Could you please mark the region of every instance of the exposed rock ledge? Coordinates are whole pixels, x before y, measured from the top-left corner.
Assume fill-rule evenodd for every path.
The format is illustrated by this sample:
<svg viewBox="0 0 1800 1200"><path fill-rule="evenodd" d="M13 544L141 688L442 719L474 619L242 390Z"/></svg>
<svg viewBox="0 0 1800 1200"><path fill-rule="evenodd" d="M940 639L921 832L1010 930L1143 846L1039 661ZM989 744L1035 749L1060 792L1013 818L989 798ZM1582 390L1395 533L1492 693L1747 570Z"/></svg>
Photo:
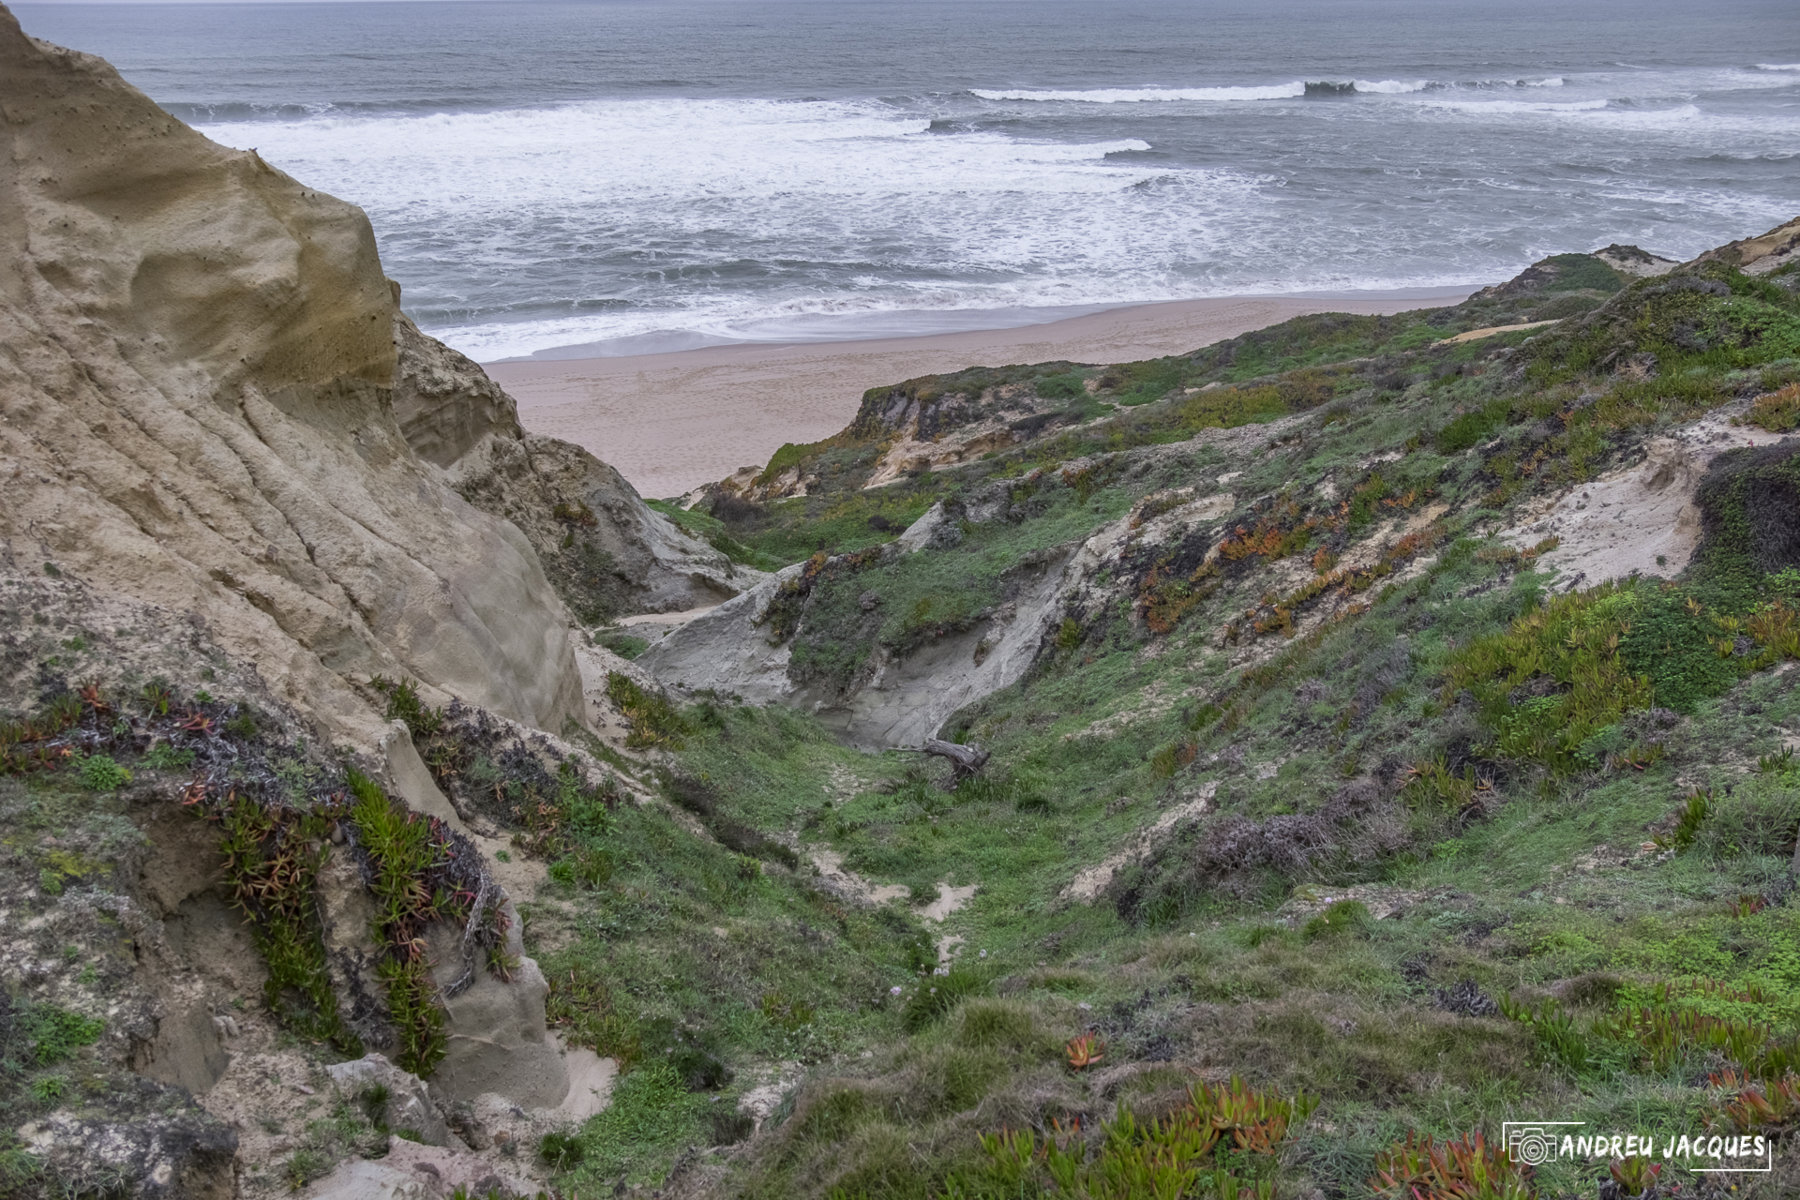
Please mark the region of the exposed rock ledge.
<svg viewBox="0 0 1800 1200"><path fill-rule="evenodd" d="M401 314L395 321L399 359L393 408L402 433L418 456L441 470L453 490L478 508L518 525L544 561L552 580L580 616L584 599L617 604L616 612L668 612L715 604L761 582L767 573L740 566L648 507L615 469L574 444L526 433L518 422L516 403L470 359L422 333ZM598 552L603 580L593 580L592 552Z"/></svg>

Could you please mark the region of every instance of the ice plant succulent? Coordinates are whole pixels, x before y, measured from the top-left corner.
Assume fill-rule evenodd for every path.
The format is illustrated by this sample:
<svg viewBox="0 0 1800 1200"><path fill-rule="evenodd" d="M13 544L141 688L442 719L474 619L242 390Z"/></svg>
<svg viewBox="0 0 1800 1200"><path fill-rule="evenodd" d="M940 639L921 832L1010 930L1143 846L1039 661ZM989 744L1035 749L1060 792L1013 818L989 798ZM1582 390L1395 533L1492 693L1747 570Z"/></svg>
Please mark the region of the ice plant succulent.
<svg viewBox="0 0 1800 1200"><path fill-rule="evenodd" d="M1104 1043L1094 1034L1090 1032L1078 1035L1067 1042L1064 1049L1069 1066L1075 1070L1080 1071L1100 1061L1104 1056Z"/></svg>
<svg viewBox="0 0 1800 1200"><path fill-rule="evenodd" d="M1378 1157L1375 1176L1369 1181L1371 1191L1387 1200L1530 1200L1535 1194L1527 1167L1513 1162L1502 1147L1488 1145L1479 1131L1460 1139L1437 1144L1431 1137L1410 1133L1404 1142L1393 1145Z"/></svg>

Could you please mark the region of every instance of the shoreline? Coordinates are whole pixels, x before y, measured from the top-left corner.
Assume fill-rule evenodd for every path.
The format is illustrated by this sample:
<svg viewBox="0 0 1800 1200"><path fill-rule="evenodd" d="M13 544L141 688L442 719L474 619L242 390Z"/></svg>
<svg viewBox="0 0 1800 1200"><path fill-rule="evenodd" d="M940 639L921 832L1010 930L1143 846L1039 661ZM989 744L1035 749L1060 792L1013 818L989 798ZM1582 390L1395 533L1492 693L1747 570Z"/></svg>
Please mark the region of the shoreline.
<svg viewBox="0 0 1800 1200"><path fill-rule="evenodd" d="M1121 307L1041 323L1000 328L854 340L731 344L630 356L513 359L482 365L518 402L520 421L527 430L577 443L611 465L648 498L676 496L750 465L762 466L782 444L818 441L842 430L855 415L865 389L914 377L971 367L1060 360L1102 364L1177 354L1311 312L1381 314L1456 304L1476 289L1445 288L1337 295L1221 297Z"/></svg>

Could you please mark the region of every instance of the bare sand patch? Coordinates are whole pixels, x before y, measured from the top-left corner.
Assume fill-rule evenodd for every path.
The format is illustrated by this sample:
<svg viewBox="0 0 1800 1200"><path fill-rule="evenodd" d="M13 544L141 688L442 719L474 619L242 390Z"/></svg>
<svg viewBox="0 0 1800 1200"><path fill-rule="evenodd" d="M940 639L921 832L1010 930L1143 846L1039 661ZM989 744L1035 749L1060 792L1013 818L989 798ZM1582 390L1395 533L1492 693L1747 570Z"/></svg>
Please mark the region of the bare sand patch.
<svg viewBox="0 0 1800 1200"><path fill-rule="evenodd" d="M843 897L877 905L909 897L910 889L903 885L878 885L845 868L842 853L826 849L819 849L811 852L811 860L821 878L831 890Z"/></svg>
<svg viewBox="0 0 1800 1200"><path fill-rule="evenodd" d="M1542 564L1559 569L1557 587L1565 590L1638 575L1672 578L1686 568L1699 542L1702 518L1694 495L1712 460L1726 450L1772 444L1783 437L1755 427L1730 425L1728 414L1715 413L1648 442L1644 459L1536 503L1519 522L1499 535L1510 544L1523 549L1555 536L1559 544L1542 558Z"/></svg>
<svg viewBox="0 0 1800 1200"><path fill-rule="evenodd" d="M1504 333L1543 327L1557 323L1556 319L1489 327L1467 331L1441 340L1434 344L1441 346L1457 344L1483 339Z"/></svg>
<svg viewBox="0 0 1800 1200"><path fill-rule="evenodd" d="M932 902L919 909L920 918L937 923L941 923L965 906L977 891L977 885L972 884L962 887L952 887L946 880L938 885L938 897Z"/></svg>
<svg viewBox="0 0 1800 1200"><path fill-rule="evenodd" d="M716 608L717 603L678 611L636 614L620 618L616 623L621 627L641 632L648 631L659 634L680 626Z"/></svg>
<svg viewBox="0 0 1800 1200"><path fill-rule="evenodd" d="M1193 798L1163 812L1152 824L1139 830L1125 846L1096 865L1080 871L1062 893L1062 898L1090 904L1104 891L1118 871L1145 855L1176 825L1203 814L1209 806L1217 788L1217 782L1208 782Z"/></svg>

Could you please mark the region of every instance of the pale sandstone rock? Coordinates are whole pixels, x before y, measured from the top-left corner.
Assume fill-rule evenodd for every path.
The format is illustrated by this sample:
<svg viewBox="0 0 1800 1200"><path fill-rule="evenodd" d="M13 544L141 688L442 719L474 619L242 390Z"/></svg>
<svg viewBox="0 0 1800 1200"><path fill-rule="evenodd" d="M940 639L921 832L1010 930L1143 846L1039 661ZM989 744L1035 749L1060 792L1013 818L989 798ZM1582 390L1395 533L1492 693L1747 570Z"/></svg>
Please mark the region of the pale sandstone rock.
<svg viewBox="0 0 1800 1200"><path fill-rule="evenodd" d="M538 1193L530 1179L516 1170L499 1169L482 1157L450 1147L427 1146L394 1137L390 1142L388 1152L380 1161L349 1160L299 1194L305 1200L448 1200L460 1187L468 1195L485 1195L492 1191L528 1196Z"/></svg>
<svg viewBox="0 0 1800 1200"><path fill-rule="evenodd" d="M381 1123L394 1131L404 1130L416 1135L425 1145L442 1146L450 1142L449 1129L433 1102L426 1086L419 1078L394 1064L381 1054L373 1053L361 1058L327 1066L326 1073L340 1095L347 1099L358 1100L378 1088L386 1090Z"/></svg>
<svg viewBox="0 0 1800 1200"><path fill-rule="evenodd" d="M340 734L371 742L381 726L347 680L376 673L410 676L522 721L555 729L580 710L579 682L563 634L565 615L524 535L459 498L408 446L393 415L395 301L361 211L301 185L250 154L219 147L167 115L99 60L28 39L3 9L0 13L0 279L0 539L13 555L53 561L105 589L200 616L226 651L256 664L274 693Z"/></svg>
<svg viewBox="0 0 1800 1200"><path fill-rule="evenodd" d="M557 569L561 558L588 547L603 552L614 564L613 580L626 611L672 611L719 603L764 579L765 573L737 565L648 506L615 470L576 445L523 432L514 401L470 359L421 333L405 316L396 321L399 370L393 408L402 433L419 457L439 468L457 493L484 511L517 524L550 568L553 583L567 578ZM580 599L564 594L578 610Z"/></svg>
<svg viewBox="0 0 1800 1200"><path fill-rule="evenodd" d="M549 985L535 961L523 955L521 919L511 899L502 904L508 920L504 949L517 964L506 981L478 965L468 986L454 995L440 992L445 1014L446 1054L431 1076L431 1088L448 1101L472 1100L485 1093L496 1093L523 1107L537 1109L561 1106L571 1090L568 1071L556 1042L547 1035L545 1008ZM463 972L463 960L445 946L461 932L441 922L430 935L438 987L445 988Z"/></svg>
<svg viewBox="0 0 1800 1200"><path fill-rule="evenodd" d="M393 792L412 810L437 818L454 831L465 836L473 836L452 803L439 787L420 757L404 722L396 720L390 722L379 744L382 754L385 759Z"/></svg>

